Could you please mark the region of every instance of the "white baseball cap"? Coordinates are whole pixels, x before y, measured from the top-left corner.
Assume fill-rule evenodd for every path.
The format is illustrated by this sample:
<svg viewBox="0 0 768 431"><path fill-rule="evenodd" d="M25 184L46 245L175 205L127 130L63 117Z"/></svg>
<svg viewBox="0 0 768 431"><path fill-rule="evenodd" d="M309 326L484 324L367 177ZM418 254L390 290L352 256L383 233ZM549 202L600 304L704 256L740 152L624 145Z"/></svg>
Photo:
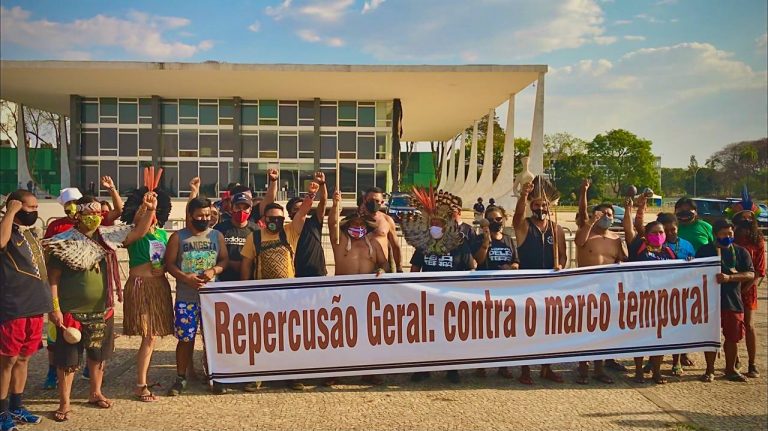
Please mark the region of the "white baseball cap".
<svg viewBox="0 0 768 431"><path fill-rule="evenodd" d="M77 200L83 197L82 193L80 192L78 188L65 188L60 191L60 194L56 201L62 206L71 201Z"/></svg>

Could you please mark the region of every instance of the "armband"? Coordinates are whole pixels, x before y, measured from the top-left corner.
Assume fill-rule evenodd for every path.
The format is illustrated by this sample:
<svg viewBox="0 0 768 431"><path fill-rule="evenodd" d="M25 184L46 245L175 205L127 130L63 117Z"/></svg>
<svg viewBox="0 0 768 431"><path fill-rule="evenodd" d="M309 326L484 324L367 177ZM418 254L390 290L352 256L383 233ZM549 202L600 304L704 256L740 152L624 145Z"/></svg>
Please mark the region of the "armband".
<svg viewBox="0 0 768 431"><path fill-rule="evenodd" d="M53 310L54 312L58 312L61 311L58 297L53 297L52 300L53 306Z"/></svg>

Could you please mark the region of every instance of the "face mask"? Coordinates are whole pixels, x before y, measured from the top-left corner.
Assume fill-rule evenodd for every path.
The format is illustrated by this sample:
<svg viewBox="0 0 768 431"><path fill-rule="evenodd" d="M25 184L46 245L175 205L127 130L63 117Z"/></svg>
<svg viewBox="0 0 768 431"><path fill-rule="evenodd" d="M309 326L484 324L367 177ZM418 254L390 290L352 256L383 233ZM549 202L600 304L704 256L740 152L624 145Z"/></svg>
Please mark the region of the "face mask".
<svg viewBox="0 0 768 431"><path fill-rule="evenodd" d="M444 231L443 233L443 228L439 226L431 226L430 229L430 233L431 237L435 239L439 239L443 237Z"/></svg>
<svg viewBox="0 0 768 431"><path fill-rule="evenodd" d="M367 228L363 227L351 227L347 229L347 231L348 235L352 238L357 239L363 238L367 233Z"/></svg>
<svg viewBox="0 0 768 431"><path fill-rule="evenodd" d="M65 213L66 215L73 218L77 211L77 207L76 204L72 203L64 207Z"/></svg>
<svg viewBox="0 0 768 431"><path fill-rule="evenodd" d="M283 225L284 221L282 218L272 219L266 221L266 226L267 230L273 233L276 233L283 229Z"/></svg>
<svg viewBox="0 0 768 431"><path fill-rule="evenodd" d="M210 220L204 220L192 219L191 224L195 230L199 231L203 231L207 229L209 225Z"/></svg>
<svg viewBox="0 0 768 431"><path fill-rule="evenodd" d="M102 219L101 215L85 215L81 217L81 221L88 231L92 231L99 227L101 223Z"/></svg>
<svg viewBox="0 0 768 431"><path fill-rule="evenodd" d="M723 248L731 246L734 240L733 237L725 237L723 238L717 238L717 242L719 246L723 247Z"/></svg>
<svg viewBox="0 0 768 431"><path fill-rule="evenodd" d="M646 237L648 244L653 247L659 247L663 245L666 240L666 236L664 232L660 232L662 233L649 233Z"/></svg>
<svg viewBox="0 0 768 431"><path fill-rule="evenodd" d="M502 230L502 223L500 222L494 221L490 221L489 224L489 230L492 232L498 232Z"/></svg>
<svg viewBox="0 0 768 431"><path fill-rule="evenodd" d="M109 214L109 211L102 211L101 214L102 218L105 219L106 219Z"/></svg>
<svg viewBox="0 0 768 431"><path fill-rule="evenodd" d="M692 221L695 215L693 211L689 210L684 210L686 211L681 211L676 213L676 216L680 222L687 222Z"/></svg>
<svg viewBox="0 0 768 431"><path fill-rule="evenodd" d="M605 230L606 230L612 226L613 222L613 218L606 216L602 216L597 223L598 228Z"/></svg>
<svg viewBox="0 0 768 431"><path fill-rule="evenodd" d="M19 210L16 215L19 221L19 224L25 226L31 226L37 221L38 217L38 211L29 211Z"/></svg>
<svg viewBox="0 0 768 431"><path fill-rule="evenodd" d="M381 207L379 203L375 201L371 200L367 201L365 205L368 212L372 214L377 212L380 208Z"/></svg>
<svg viewBox="0 0 768 431"><path fill-rule="evenodd" d="M538 209L532 210L533 217L536 219L540 220L544 220L545 217L547 213L546 213L541 209L540 208Z"/></svg>
<svg viewBox="0 0 768 431"><path fill-rule="evenodd" d="M245 222L248 218L250 214L249 212L243 211L236 211L232 213L232 221L238 224L241 224Z"/></svg>

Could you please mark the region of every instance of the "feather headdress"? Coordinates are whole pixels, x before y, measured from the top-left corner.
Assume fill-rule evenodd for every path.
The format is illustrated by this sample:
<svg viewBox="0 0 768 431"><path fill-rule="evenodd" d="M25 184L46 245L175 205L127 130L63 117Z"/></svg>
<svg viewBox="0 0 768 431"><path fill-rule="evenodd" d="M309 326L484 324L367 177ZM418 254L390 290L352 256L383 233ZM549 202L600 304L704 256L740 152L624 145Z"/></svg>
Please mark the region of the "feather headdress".
<svg viewBox="0 0 768 431"><path fill-rule="evenodd" d="M541 175L537 175L532 181L533 187L533 191L529 194L527 199L530 200L542 199L550 203L550 205L557 205L560 198L560 193L552 183Z"/></svg>
<svg viewBox="0 0 768 431"><path fill-rule="evenodd" d="M728 218L733 219L734 216L742 212L746 211L750 211L756 216L761 212L760 207L753 203L748 191L746 184L742 187L741 201L735 203L730 206L724 211Z"/></svg>
<svg viewBox="0 0 768 431"><path fill-rule="evenodd" d="M441 190L436 192L432 185L427 189L413 188L412 193L414 205L418 211L405 216L401 223L404 237L407 243L422 252L426 253L445 254L450 252L462 244L463 238L453 217L456 210L461 210L460 199L450 193ZM439 221L444 227L444 235L439 239L432 238L429 231L434 221Z"/></svg>
<svg viewBox="0 0 768 431"><path fill-rule="evenodd" d="M159 168L155 173L155 167L144 167L144 186L129 193L128 197L125 203L121 219L125 224L133 224L136 213L141 205L145 194L150 191L157 192L157 204L156 215L159 226L163 226L169 218L171 210L171 197L167 192L159 187L159 183L163 172L163 168Z"/></svg>

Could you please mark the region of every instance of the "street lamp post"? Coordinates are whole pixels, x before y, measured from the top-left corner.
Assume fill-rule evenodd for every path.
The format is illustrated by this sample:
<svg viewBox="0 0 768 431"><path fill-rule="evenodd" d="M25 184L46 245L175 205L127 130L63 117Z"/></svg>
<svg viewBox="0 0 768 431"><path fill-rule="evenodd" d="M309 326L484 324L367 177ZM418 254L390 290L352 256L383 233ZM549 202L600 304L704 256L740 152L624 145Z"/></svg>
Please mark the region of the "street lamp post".
<svg viewBox="0 0 768 431"><path fill-rule="evenodd" d="M697 167L694 172L694 197L697 197L697 175L698 171L703 167Z"/></svg>

